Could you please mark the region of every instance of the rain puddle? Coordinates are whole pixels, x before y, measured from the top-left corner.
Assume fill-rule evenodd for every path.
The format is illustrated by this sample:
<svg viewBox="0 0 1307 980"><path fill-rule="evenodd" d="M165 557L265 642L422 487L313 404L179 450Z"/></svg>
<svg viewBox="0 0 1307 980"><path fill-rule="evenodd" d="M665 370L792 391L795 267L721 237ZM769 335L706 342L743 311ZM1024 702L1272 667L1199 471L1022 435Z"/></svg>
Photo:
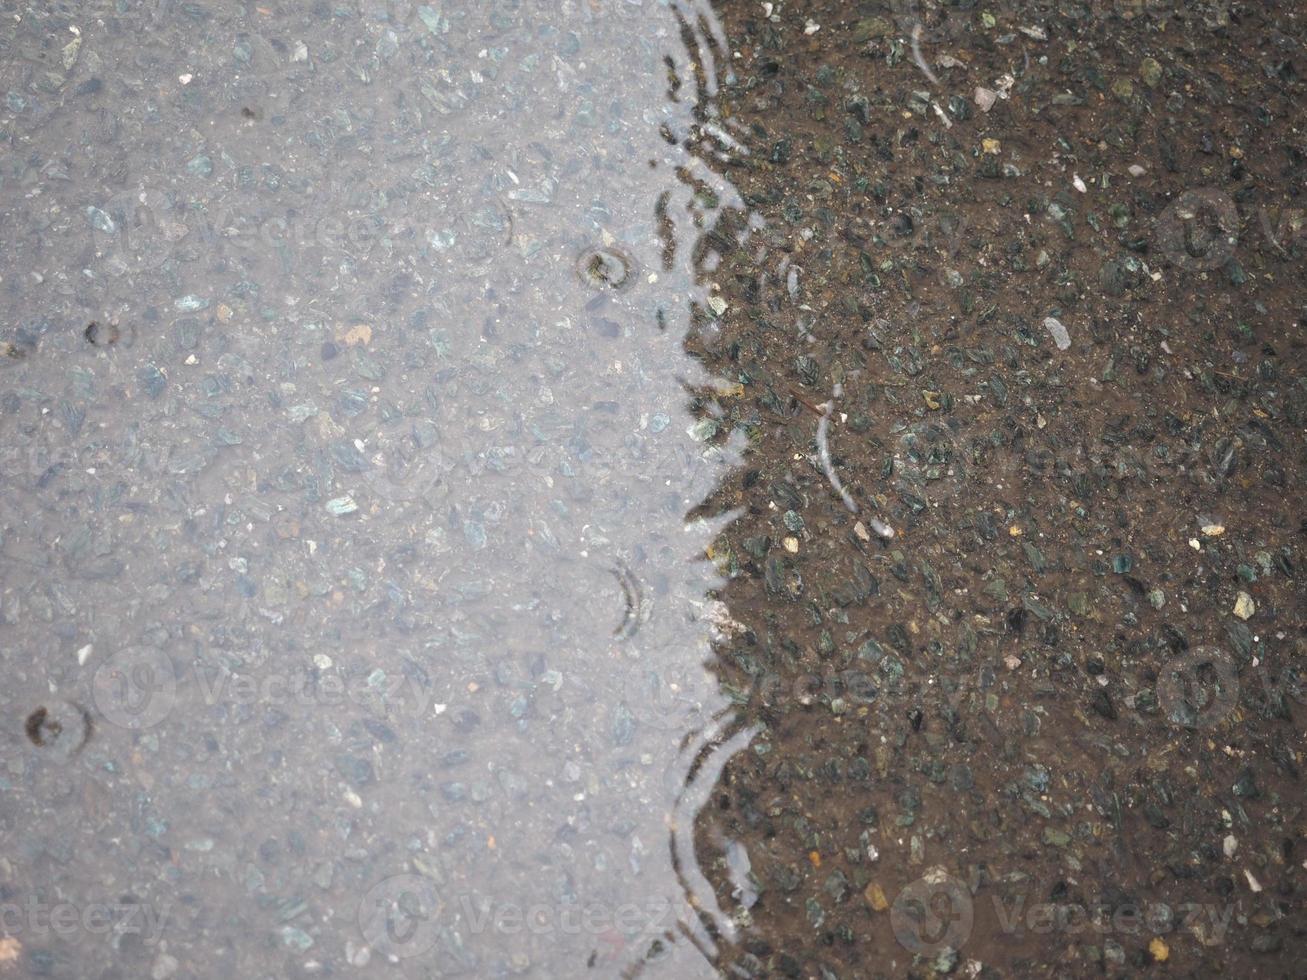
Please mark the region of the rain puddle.
<svg viewBox="0 0 1307 980"><path fill-rule="evenodd" d="M709 547L731 510L705 502L740 459L743 439L717 423L732 384L709 375L686 349L712 347L723 305L711 282L719 251L746 241L751 228L723 164L738 149L715 104L727 60L719 25L707 6L645 2L418 4L350 1L301 7L174 4L86 5L74 16L22 12L6 30L0 214L7 231L3 302L9 356L0 368L4 494L0 499L6 726L0 895L8 911L0 957L42 975L191 976L713 975L714 944L735 934L696 863L692 826L726 760L750 741L709 672L713 644L739 628L710 593L721 581Z"/></svg>
<svg viewBox="0 0 1307 980"><path fill-rule="evenodd" d="M825 3L683 0L199 2L95 0L8 9L0 28L0 977L445 977L1289 976L1300 966L1304 937L1303 749L1305 381L1302 184L1303 26L1292 2Z"/></svg>

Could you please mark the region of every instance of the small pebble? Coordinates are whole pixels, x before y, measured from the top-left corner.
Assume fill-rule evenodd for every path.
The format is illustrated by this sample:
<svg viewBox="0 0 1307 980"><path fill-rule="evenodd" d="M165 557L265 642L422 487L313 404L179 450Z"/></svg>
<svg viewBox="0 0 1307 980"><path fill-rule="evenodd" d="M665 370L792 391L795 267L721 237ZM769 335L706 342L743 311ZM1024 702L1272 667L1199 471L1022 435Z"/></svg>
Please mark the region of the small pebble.
<svg viewBox="0 0 1307 980"><path fill-rule="evenodd" d="M1053 317L1046 317L1042 323L1052 337L1056 345L1059 350L1065 350L1070 347L1071 341L1069 334L1065 326L1057 319Z"/></svg>
<svg viewBox="0 0 1307 980"><path fill-rule="evenodd" d="M343 516L353 513L358 510L358 505L351 496L346 495L328 501L325 506L327 511L335 516Z"/></svg>
<svg viewBox="0 0 1307 980"><path fill-rule="evenodd" d="M1239 592L1236 599L1233 611L1236 616L1245 621L1249 619L1255 612L1255 604L1251 596L1245 592Z"/></svg>
<svg viewBox="0 0 1307 980"><path fill-rule="evenodd" d="M180 964L177 958L165 952L161 952L156 956L151 969L151 980L167 980L177 974Z"/></svg>

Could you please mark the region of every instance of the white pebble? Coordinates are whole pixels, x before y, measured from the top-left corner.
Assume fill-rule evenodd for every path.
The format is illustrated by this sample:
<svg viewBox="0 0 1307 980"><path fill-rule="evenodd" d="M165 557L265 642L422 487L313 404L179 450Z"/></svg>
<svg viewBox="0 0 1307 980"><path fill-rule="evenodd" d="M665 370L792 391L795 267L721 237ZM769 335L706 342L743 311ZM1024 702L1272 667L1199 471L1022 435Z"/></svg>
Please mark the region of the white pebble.
<svg viewBox="0 0 1307 980"><path fill-rule="evenodd" d="M1043 322L1044 327L1048 330L1059 350L1064 350L1068 349L1071 343L1070 337L1068 332L1064 325L1058 320L1052 317L1047 317Z"/></svg>

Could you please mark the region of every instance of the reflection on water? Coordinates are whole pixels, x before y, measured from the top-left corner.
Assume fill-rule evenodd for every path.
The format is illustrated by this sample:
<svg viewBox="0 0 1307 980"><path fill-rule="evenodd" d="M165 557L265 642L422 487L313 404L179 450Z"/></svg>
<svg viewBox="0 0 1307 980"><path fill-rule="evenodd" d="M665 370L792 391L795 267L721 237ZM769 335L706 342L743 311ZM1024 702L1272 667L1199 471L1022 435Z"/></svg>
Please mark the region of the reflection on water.
<svg viewBox="0 0 1307 980"><path fill-rule="evenodd" d="M710 273L750 229L722 161L744 150L713 101L729 60L719 26L706 4L483 4L96 5L72 14L23 12L5 43L2 212L12 248L5 257L2 538L6 744L0 898L22 911L7 926L32 973L60 976L256 976L394 972L404 975L711 975L715 945L735 932L696 863L691 829L726 759L750 743L709 671L713 643L740 628L710 595L720 576L705 554L730 512L703 504L740 457L743 439L718 421L729 387L686 354L687 341L710 345L721 303ZM74 718L84 705L94 734L59 758L22 736L24 720L41 706ZM63 903L80 911L77 927L55 929L33 909ZM110 926L89 927L80 912L102 905ZM734 848L733 874L747 874L747 855Z"/></svg>

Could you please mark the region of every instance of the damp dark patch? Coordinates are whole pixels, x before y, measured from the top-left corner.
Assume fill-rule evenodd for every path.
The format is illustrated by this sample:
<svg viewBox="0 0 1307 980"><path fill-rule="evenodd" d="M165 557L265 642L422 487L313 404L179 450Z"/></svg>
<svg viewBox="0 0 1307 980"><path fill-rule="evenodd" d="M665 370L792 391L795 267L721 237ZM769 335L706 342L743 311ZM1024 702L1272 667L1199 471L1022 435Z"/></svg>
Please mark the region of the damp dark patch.
<svg viewBox="0 0 1307 980"><path fill-rule="evenodd" d="M624 610L622 620L612 633L622 639L628 639L637 632L644 619L644 604L643 593L635 576L624 564L619 563L609 570L622 589L624 601Z"/></svg>
<svg viewBox="0 0 1307 980"><path fill-rule="evenodd" d="M93 346L104 347L116 344L121 338L121 330L117 325L110 323L102 324L97 321L91 321L83 332L84 339Z"/></svg>
<svg viewBox="0 0 1307 980"><path fill-rule="evenodd" d="M577 273L582 282L594 288L626 289L634 282L636 270L635 261L620 249L592 247L583 252L577 263Z"/></svg>
<svg viewBox="0 0 1307 980"><path fill-rule="evenodd" d="M44 746L60 735L61 729L57 722L50 722L47 708L39 707L28 716L25 726L27 737L34 745Z"/></svg>
<svg viewBox="0 0 1307 980"><path fill-rule="evenodd" d="M90 714L81 706L71 702L57 702L47 706L41 706L32 711L25 720L24 729L28 739L35 747L50 750L65 758L75 755L89 740L92 730Z"/></svg>

